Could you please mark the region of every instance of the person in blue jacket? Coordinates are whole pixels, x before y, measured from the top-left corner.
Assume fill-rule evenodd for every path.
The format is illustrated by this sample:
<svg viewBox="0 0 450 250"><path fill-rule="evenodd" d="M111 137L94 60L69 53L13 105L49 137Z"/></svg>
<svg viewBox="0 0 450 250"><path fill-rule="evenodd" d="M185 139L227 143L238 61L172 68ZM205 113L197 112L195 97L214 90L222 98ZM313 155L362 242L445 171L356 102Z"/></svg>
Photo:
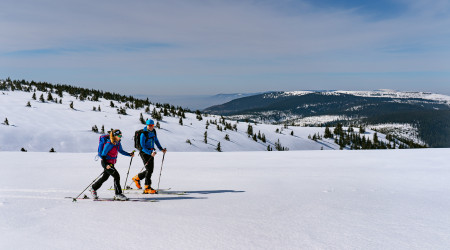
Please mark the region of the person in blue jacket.
<svg viewBox="0 0 450 250"><path fill-rule="evenodd" d="M154 127L154 121L150 119L146 121L146 126L143 132L140 137L140 142L142 149L140 152L140 155L142 159L144 164L145 170L134 177L132 179L138 189L141 189L140 180L145 179L145 186L144 193L149 194L153 194L157 192L151 186L151 178L154 168L154 157L156 154L155 147L155 143L159 150L161 150L164 154L168 151L165 148L163 149L157 137L155 128Z"/></svg>
<svg viewBox="0 0 450 250"><path fill-rule="evenodd" d="M119 173L114 166L116 164L117 160L118 153L121 153L122 155L134 157L134 150L131 154L123 150L121 143L122 134L120 130L118 129L110 131L110 138L106 142L104 146L103 150L101 154L101 164L104 169L102 177L97 181L93 184L90 190L95 200L99 198L98 197L96 190L98 190L106 180L108 180L109 176L113 176L114 180L115 195L114 199L119 200L127 200L128 198L122 194L122 189L120 183L120 177Z"/></svg>

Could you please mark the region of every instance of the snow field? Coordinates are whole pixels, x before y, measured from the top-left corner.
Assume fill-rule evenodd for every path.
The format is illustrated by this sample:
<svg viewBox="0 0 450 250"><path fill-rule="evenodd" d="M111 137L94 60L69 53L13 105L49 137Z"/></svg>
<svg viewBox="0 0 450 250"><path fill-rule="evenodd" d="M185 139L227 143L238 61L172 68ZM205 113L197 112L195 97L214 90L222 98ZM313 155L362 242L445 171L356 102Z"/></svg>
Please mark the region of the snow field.
<svg viewBox="0 0 450 250"><path fill-rule="evenodd" d="M111 108L109 100L101 99L101 102L80 101L65 93L62 99L64 104L58 104L51 102L43 103L31 99L33 93L18 91L5 91L0 94L0 119L8 118L10 126L0 125L0 151L19 151L22 147L31 152L48 152L52 147L58 152L92 152L97 150L99 134L91 131L92 126L96 125L99 129L104 125L106 131L115 128L121 129L124 135L122 142L125 150L131 151L134 145L133 138L135 131L144 127L139 121L140 113L143 113L144 119L151 118L150 114L145 114L144 109L138 110L128 109L126 116L117 114L117 108ZM213 116L203 117L203 121L198 121L195 114L186 113L187 118L183 120L184 126L179 126L179 117L164 117L160 123L162 128L157 130L159 139L163 147L167 147L170 152L214 152L219 141L224 152L237 151L266 151L269 144L274 149L274 144L279 138L282 145L292 150L326 150L339 148L332 140L315 142L308 139L308 135L319 133L323 135L325 128L315 127L290 127L280 134L275 132L277 128L282 128L282 126L263 124L253 125L253 133L265 133L268 143L256 142L247 136L248 123L242 122L237 124L238 132L227 130L219 131L215 125L211 125L206 129L206 120L219 120L220 116ZM208 144L203 143L204 131L208 131ZM37 100L42 93L46 99L47 94L37 90L36 94ZM101 112L92 111L93 106L101 108ZM123 106L126 104L113 101L116 106ZM70 109L69 104L74 101L74 110ZM368 130L367 135L373 137L373 131ZM230 141L223 139L229 133ZM29 100L32 107L25 107ZM187 138L191 141L192 145L186 143ZM235 125L236 121L226 121ZM293 129L294 136L289 135ZM151 112L155 106L151 105ZM58 98L56 94L52 95Z"/></svg>
<svg viewBox="0 0 450 250"><path fill-rule="evenodd" d="M84 200L74 203L64 197L78 195L101 171L100 163L93 161L95 153L36 153L0 152L0 249L136 249L140 248L161 249L446 249L450 243L449 187L450 169L448 162L449 149L423 149L419 150L335 151L245 152L213 153L185 152L166 154L160 187L178 191L186 191L188 195L142 195L137 192L125 195L145 201L158 197L158 202L98 202ZM130 158L119 156L117 167L124 182ZM143 167L140 158L133 159L128 182ZM100 197L113 197L113 191L107 190L112 184L112 177L99 190ZM162 155L156 157L153 186L157 185Z"/></svg>

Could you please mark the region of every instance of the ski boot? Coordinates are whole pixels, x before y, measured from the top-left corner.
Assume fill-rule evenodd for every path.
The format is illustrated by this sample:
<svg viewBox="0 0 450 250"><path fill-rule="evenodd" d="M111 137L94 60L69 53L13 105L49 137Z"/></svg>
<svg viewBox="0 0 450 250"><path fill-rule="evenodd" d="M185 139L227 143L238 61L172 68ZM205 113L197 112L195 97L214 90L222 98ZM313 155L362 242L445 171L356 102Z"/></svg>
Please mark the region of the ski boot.
<svg viewBox="0 0 450 250"><path fill-rule="evenodd" d="M90 191L93 198L94 199L98 199L99 198L97 194L96 190L93 189L91 185L91 188L88 190Z"/></svg>
<svg viewBox="0 0 450 250"><path fill-rule="evenodd" d="M134 181L134 182L137 188L138 189L142 189L141 185L140 184L140 180L137 174L136 176L131 179Z"/></svg>
<svg viewBox="0 0 450 250"><path fill-rule="evenodd" d="M126 195L121 194L117 194L119 195L115 195L114 200L125 201L129 199L125 196Z"/></svg>
<svg viewBox="0 0 450 250"><path fill-rule="evenodd" d="M157 191L148 185L145 186L144 194L156 194L157 192Z"/></svg>

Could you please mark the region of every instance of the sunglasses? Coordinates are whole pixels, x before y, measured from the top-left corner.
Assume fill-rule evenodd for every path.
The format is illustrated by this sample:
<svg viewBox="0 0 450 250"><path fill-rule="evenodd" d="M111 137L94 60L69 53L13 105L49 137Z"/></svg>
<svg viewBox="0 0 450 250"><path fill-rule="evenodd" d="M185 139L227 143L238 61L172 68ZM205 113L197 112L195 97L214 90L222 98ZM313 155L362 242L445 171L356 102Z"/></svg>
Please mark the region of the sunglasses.
<svg viewBox="0 0 450 250"><path fill-rule="evenodd" d="M122 135L117 135L117 137L122 138Z"/></svg>

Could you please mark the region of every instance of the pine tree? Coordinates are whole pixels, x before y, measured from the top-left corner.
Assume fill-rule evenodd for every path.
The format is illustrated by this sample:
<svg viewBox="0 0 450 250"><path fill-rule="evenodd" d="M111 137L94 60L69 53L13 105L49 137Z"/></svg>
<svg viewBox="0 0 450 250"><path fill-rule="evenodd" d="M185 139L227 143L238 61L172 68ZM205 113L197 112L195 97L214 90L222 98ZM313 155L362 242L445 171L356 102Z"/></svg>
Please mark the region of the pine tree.
<svg viewBox="0 0 450 250"><path fill-rule="evenodd" d="M253 140L257 142L257 135L255 133L252 137Z"/></svg>
<svg viewBox="0 0 450 250"><path fill-rule="evenodd" d="M73 109L74 109L74 107L73 100L70 105L70 108Z"/></svg>
<svg viewBox="0 0 450 250"><path fill-rule="evenodd" d="M228 134L225 135L225 140L230 141L230 138Z"/></svg>
<svg viewBox="0 0 450 250"><path fill-rule="evenodd" d="M373 138L374 145L375 143L376 145L379 144L379 141L377 133L374 133Z"/></svg>
<svg viewBox="0 0 450 250"><path fill-rule="evenodd" d="M325 129L324 138L333 138L333 134L332 134L330 129L328 125L327 125Z"/></svg>
<svg viewBox="0 0 450 250"><path fill-rule="evenodd" d="M113 102L114 101L110 101L110 107L114 108L115 106Z"/></svg>
<svg viewBox="0 0 450 250"><path fill-rule="evenodd" d="M205 131L204 136L204 143L207 144L207 131Z"/></svg>
<svg viewBox="0 0 450 250"><path fill-rule="evenodd" d="M127 115L126 109L122 107L118 108L120 109L117 109L118 114L125 115Z"/></svg>
<svg viewBox="0 0 450 250"><path fill-rule="evenodd" d="M294 131L292 129L291 134L292 137L294 135Z"/></svg>
<svg viewBox="0 0 450 250"><path fill-rule="evenodd" d="M104 124L103 126L102 124L101 133L104 134L105 134Z"/></svg>
<svg viewBox="0 0 450 250"><path fill-rule="evenodd" d="M278 151L288 151L288 148L287 147L283 147L281 144L279 138L276 143L275 141L275 149Z"/></svg>
<svg viewBox="0 0 450 250"><path fill-rule="evenodd" d="M156 126L159 130L161 127L160 128L160 124L157 120Z"/></svg>
<svg viewBox="0 0 450 250"><path fill-rule="evenodd" d="M43 95L42 93L39 99L39 101L44 102L45 102Z"/></svg>
<svg viewBox="0 0 450 250"><path fill-rule="evenodd" d="M33 93L32 98L34 100L36 100L36 93Z"/></svg>
<svg viewBox="0 0 450 250"><path fill-rule="evenodd" d="M93 106L93 111L97 111L97 110L95 106Z"/></svg>
<svg viewBox="0 0 450 250"><path fill-rule="evenodd" d="M182 127L183 125L183 120L180 116L179 123Z"/></svg>
<svg viewBox="0 0 450 250"><path fill-rule="evenodd" d="M262 135L261 141L264 143L266 143L266 138L264 132Z"/></svg>
<svg viewBox="0 0 450 250"><path fill-rule="evenodd" d="M191 142L190 139L187 139L186 142L187 143L191 145L193 144Z"/></svg>
<svg viewBox="0 0 450 250"><path fill-rule="evenodd" d="M218 142L216 149L218 152L222 152L220 142Z"/></svg>
<svg viewBox="0 0 450 250"><path fill-rule="evenodd" d="M252 125L248 124L248 128L247 131L248 137L251 137L253 134L253 129Z"/></svg>
<svg viewBox="0 0 450 250"><path fill-rule="evenodd" d="M359 132L360 134L364 134L366 132L364 127L361 125L359 128Z"/></svg>
<svg viewBox="0 0 450 250"><path fill-rule="evenodd" d="M62 99L61 100L60 98L59 103L62 104Z"/></svg>
<svg viewBox="0 0 450 250"><path fill-rule="evenodd" d="M50 92L49 92L47 97L47 101L53 101L53 98Z"/></svg>
<svg viewBox="0 0 450 250"><path fill-rule="evenodd" d="M101 108L99 104L98 109L98 111L101 112Z"/></svg>
<svg viewBox="0 0 450 250"><path fill-rule="evenodd" d="M31 102L30 104L29 100L26 106L27 107L31 107Z"/></svg>
<svg viewBox="0 0 450 250"><path fill-rule="evenodd" d="M56 152L54 148L52 147L49 152L53 153Z"/></svg>
<svg viewBox="0 0 450 250"><path fill-rule="evenodd" d="M9 126L9 122L7 118L5 118L4 124Z"/></svg>
<svg viewBox="0 0 450 250"><path fill-rule="evenodd" d="M145 124L146 122L143 117L142 113L140 113L140 119L139 119L141 123L141 124Z"/></svg>

